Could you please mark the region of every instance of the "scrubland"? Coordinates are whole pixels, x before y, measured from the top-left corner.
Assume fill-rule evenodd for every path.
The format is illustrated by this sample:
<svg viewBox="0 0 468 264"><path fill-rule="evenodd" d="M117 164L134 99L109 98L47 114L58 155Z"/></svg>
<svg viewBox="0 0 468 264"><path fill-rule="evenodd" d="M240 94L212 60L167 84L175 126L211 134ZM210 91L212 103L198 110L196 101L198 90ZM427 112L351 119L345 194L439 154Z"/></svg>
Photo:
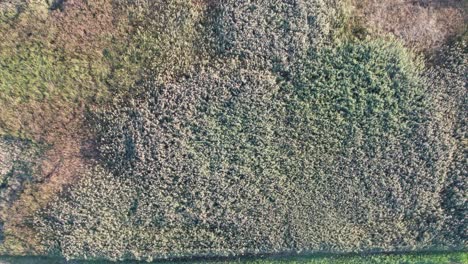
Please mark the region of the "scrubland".
<svg viewBox="0 0 468 264"><path fill-rule="evenodd" d="M466 250L467 177L466 142L466 5L465 1L281 0L228 0L224 1L148 0L76 0L54 1L18 0L0 2L0 90L0 253L8 255L44 255L78 259L140 260L268 254L291 252L323 252L334 253L436 250ZM376 263L398 263L396 259L381 257Z"/></svg>

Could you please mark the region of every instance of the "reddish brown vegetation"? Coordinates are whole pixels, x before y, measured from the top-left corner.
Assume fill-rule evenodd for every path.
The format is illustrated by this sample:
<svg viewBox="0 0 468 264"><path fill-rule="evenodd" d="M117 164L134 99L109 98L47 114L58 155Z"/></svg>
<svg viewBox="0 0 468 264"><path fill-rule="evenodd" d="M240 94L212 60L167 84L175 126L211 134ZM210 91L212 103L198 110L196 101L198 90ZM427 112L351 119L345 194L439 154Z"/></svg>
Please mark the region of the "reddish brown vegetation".
<svg viewBox="0 0 468 264"><path fill-rule="evenodd" d="M34 111L24 112L31 122L26 124L28 130L33 132L32 136L36 140L46 142L52 146L44 154L39 163L39 170L35 176L34 184L27 186L19 198L12 206L5 222L5 230L10 233L14 234L18 239L16 246L21 246L20 250L24 252L40 252L39 244L34 237L34 233L30 228L33 215L36 211L44 206L67 186L75 181L80 174L81 176L86 164L90 162L90 156L94 154L90 142L90 136L83 127L84 115L84 110L83 106L72 109L61 108L59 105L43 104L35 104Z"/></svg>
<svg viewBox="0 0 468 264"><path fill-rule="evenodd" d="M371 34L382 35L391 34L401 39L410 47L420 50L429 50L439 47L448 39L463 30L463 26L466 19L465 6L467 1L459 0L391 0L387 1L377 0L353 0L354 6L357 10L357 19L363 24L362 26L368 29Z"/></svg>

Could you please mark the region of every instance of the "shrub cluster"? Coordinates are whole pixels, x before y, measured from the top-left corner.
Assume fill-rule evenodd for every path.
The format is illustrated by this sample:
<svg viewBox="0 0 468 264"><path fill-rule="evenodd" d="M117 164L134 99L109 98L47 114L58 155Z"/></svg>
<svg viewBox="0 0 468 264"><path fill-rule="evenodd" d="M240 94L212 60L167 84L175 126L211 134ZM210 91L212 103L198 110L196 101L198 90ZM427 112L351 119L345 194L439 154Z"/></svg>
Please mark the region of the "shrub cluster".
<svg viewBox="0 0 468 264"><path fill-rule="evenodd" d="M91 134L83 124L84 105L90 108L98 106L115 96L130 93L134 81L142 76L150 74L167 77L186 68L195 61L195 41L201 8L186 1L119 1L101 0L95 1L71 0L67 1L52 1L49 6L46 1L16 1L1 4L0 9L7 16L0 24L0 32L6 37L0 44L0 134L24 138L50 145L50 149L42 153L36 164L38 169L31 173L41 181L23 181L15 188L15 196L8 200L8 219L1 219L5 224L5 230L0 230L0 234L7 237L1 245L0 251L9 254L39 253L34 240L35 235L30 229L30 216L63 188L82 175L82 166L88 162L84 156L90 154L88 140ZM3 185L0 191L10 192L12 188ZM9 169L6 165L0 164L1 171ZM178 60L180 65L173 65Z"/></svg>
<svg viewBox="0 0 468 264"><path fill-rule="evenodd" d="M23 130L25 123L30 122L25 115L18 114L19 109L23 112L35 111L34 106L41 105L60 105L66 109L73 108L76 102L95 97L105 91L101 82L106 75L106 68L100 60L74 56L70 53L65 51L59 40L63 34L56 31L57 27L56 21L52 18L57 11L50 11L44 1L39 2L31 1L17 16L9 21L0 24L0 33L5 36L0 45L0 134L13 135L36 139L30 129ZM35 124L40 126L40 120ZM45 113L47 117L51 113Z"/></svg>
<svg viewBox="0 0 468 264"><path fill-rule="evenodd" d="M182 256L274 252L288 250L345 251L365 250L371 248L385 250L431 247L443 228L444 212L439 198L445 177L439 173L445 165L439 155L445 154L446 145L430 132L433 117L427 108L430 103L421 65L401 44L377 41L370 43L344 44L335 48L311 49L306 58L299 60L292 66L287 78L262 70L247 69L236 66L222 70L210 68L171 84L149 79L140 82L142 94L132 99L120 102L106 111L97 113L94 120L104 172L93 174L55 202L36 219L36 226L44 238L44 242L53 252L73 258L149 259Z"/></svg>
<svg viewBox="0 0 468 264"><path fill-rule="evenodd" d="M433 130L438 132L441 139L445 141L450 151L446 156L440 157L447 165L445 169L438 172L446 175L443 190L441 194L443 201L443 208L447 217L442 234L444 243L452 246L460 244L460 241L466 245L466 220L468 211L466 177L468 174L466 151L467 151L467 137L466 133L468 100L466 91L467 77L467 46L465 41L461 40L443 48L433 58L433 66L426 74L429 81L430 95L433 99L433 104L431 108L435 114L436 120Z"/></svg>
<svg viewBox="0 0 468 264"><path fill-rule="evenodd" d="M34 1L19 2L15 5L18 12L9 20L0 24L0 32L6 37L0 44L0 133L21 136L35 139L28 129L22 130L23 123L30 121L17 114L17 109L28 110L38 103L56 105L68 108L75 108L77 103L84 102L91 105L107 100L111 94L116 96L129 92L134 82L144 75L157 75L166 79L189 70L198 59L196 46L200 33L202 10L189 1L123 1L101 0L95 1L71 0L62 2L52 9L43 1L38 2ZM13 12L11 4L1 8L5 12Z"/></svg>
<svg viewBox="0 0 468 264"><path fill-rule="evenodd" d="M41 152L39 147L30 142L25 142L10 138L2 138L0 140L0 155L1 159L0 184L0 191L1 201L0 206L2 214L2 220L7 212L6 208L11 204L24 186L24 181L31 181L33 178L33 171L37 166L35 165L37 157Z"/></svg>
<svg viewBox="0 0 468 264"><path fill-rule="evenodd" d="M191 70L195 64L204 60L201 54L203 47L202 34L204 30L202 26L204 12L202 8L191 1L175 0L163 0L153 1L149 0L137 1L115 1L114 8L125 17L125 27L128 32L123 41L111 48L104 50L105 56L112 62L111 73L108 80L112 92L127 91L132 87L134 83L144 76L150 76L164 80L170 80Z"/></svg>
<svg viewBox="0 0 468 264"><path fill-rule="evenodd" d="M214 50L219 54L238 57L251 67L271 67L275 64L290 65L293 60L301 56L310 48L319 48L331 42L333 31L337 26L335 21L339 21L340 1L328 0L300 1L252 1L244 0L238 1L231 0L227 1L220 1L214 7L210 17L212 34L214 38Z"/></svg>

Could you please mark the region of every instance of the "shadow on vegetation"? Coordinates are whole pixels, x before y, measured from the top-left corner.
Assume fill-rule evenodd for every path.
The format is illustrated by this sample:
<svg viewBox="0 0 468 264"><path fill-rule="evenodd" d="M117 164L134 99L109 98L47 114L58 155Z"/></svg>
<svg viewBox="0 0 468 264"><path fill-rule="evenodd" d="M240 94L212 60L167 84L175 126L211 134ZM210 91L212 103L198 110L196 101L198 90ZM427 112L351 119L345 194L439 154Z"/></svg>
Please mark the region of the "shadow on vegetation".
<svg viewBox="0 0 468 264"><path fill-rule="evenodd" d="M454 250L450 251L442 250L436 250L432 251L399 251L356 253L315 253L307 252L303 253L289 252L266 254L250 254L239 256L233 256L195 257L185 258L161 259L150 262L130 260L126 261L87 260L70 260L68 261L63 258L57 257L33 256L0 256L0 264L93 264L120 263L124 264L141 263L252 263L299 262L336 263L360 263L367 260L386 259L393 259L397 263L414 263L412 262L399 262L404 260L418 258L428 260L433 257L436 260L445 256L456 264L457 259L463 259L467 251L461 250ZM416 262L419 263L429 263L427 262ZM453 255L453 259L449 257Z"/></svg>

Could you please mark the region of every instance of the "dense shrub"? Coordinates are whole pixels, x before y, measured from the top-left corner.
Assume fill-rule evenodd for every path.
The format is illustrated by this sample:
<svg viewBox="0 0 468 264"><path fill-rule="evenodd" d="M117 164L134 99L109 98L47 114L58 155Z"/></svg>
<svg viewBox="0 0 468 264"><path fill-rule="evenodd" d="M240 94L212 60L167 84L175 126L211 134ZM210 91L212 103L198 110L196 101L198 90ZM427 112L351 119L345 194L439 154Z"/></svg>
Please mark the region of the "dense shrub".
<svg viewBox="0 0 468 264"><path fill-rule="evenodd" d="M33 180L33 171L36 167L37 157L40 153L40 148L29 142L25 142L15 139L1 138L0 145L0 155L1 159L0 174L1 179L0 186L0 193L1 199L0 210L2 213L1 219L4 220L7 209L17 197L24 187L24 182Z"/></svg>
<svg viewBox="0 0 468 264"><path fill-rule="evenodd" d="M38 252L35 235L30 228L30 217L72 180L82 164L81 141L84 133L81 125L83 109L82 102L90 102L107 92L102 82L106 74L106 67L98 55L92 58L84 52L78 56L76 51L70 47L62 45L65 33L57 31L59 21L63 27L69 25L70 21L86 15L74 12L73 8L65 10L65 14L75 13L72 17L66 15L57 17L58 10L53 11L48 9L47 1L21 1L18 6L16 15L0 23L0 31L3 37L0 47L0 134L21 138L39 145L48 147L32 159L27 152L21 152L16 157L11 153L19 165L7 175L8 181L0 189L5 199L2 203L2 229L0 233L6 237L0 245L0 254L21 254ZM0 170L9 170L5 164L0 164ZM68 37L72 36L77 32L68 32ZM9 147L0 151L10 151ZM105 38L105 34L100 35Z"/></svg>
<svg viewBox="0 0 468 264"><path fill-rule="evenodd" d="M445 164L439 155L447 154L445 145L431 134L432 114L425 109L430 103L420 63L398 43L379 42L348 44L319 51L311 50L308 56L294 65L286 78L263 71L237 67L207 70L170 84L150 79L140 82L142 94L134 99L122 101L115 106L95 116L101 159L104 167L90 176L56 201L36 219L36 227L42 235L45 245L54 252L68 257L140 258L147 259L180 256L251 253L293 250L344 251L374 249L388 250L430 247L443 228L444 213L440 199L445 176L438 173Z"/></svg>
<svg viewBox="0 0 468 264"><path fill-rule="evenodd" d="M434 130L439 132L442 139L446 141L451 153L442 159L448 164L445 169L439 173L446 173L446 180L442 194L443 202L443 207L447 215L443 235L444 243L456 245L462 241L466 244L466 223L468 206L466 197L468 193L466 184L467 170L467 158L466 154L467 146L467 137L466 132L467 118L466 114L467 104L467 49L466 42L462 41L458 41L440 50L433 58L433 66L426 74L430 82L430 92L434 103L432 108L438 121L435 123Z"/></svg>
<svg viewBox="0 0 468 264"><path fill-rule="evenodd" d="M112 100L109 91L115 96L127 94L135 81L143 75L168 76L179 74L195 62L195 43L202 8L185 1L152 1L142 2L101 0L97 1L72 0L68 1L54 1L51 6L44 1L24 1L1 6L6 18L0 23L0 32L6 37L0 44L0 134L12 135L51 145L38 159L33 181L20 187L6 209L9 213L2 221L2 234L6 237L0 248L1 252L12 254L38 253L42 251L35 242L35 235L30 228L30 217L66 186L85 174L83 167L89 162L87 158L93 155L89 142L91 134L83 123L84 106L97 108L96 104ZM174 67L173 61L179 61L180 65Z"/></svg>
<svg viewBox="0 0 468 264"><path fill-rule="evenodd" d="M82 58L88 56L95 60L101 60L103 55L102 52L104 48L108 48L112 45L111 40L118 42L122 37L123 26L126 20L116 7L113 0L96 0L92 1L82 0L69 0L65 1L61 0L51 5L51 9L49 19L55 31L54 41L54 45L63 48L66 53L74 58Z"/></svg>
<svg viewBox="0 0 468 264"><path fill-rule="evenodd" d="M8 21L0 24L0 32L7 37L0 44L0 133L19 135L34 138L28 130L22 131L23 118L17 115L17 111L37 102L73 108L80 102L91 104L109 99L109 89L115 96L127 93L136 80L145 74L149 74L173 78L187 70L197 61L196 45L200 27L201 8L186 1L117 1L101 0L97 1L75 0L63 2L58 9L49 10L45 2L30 4L23 3L24 10Z"/></svg>
<svg viewBox="0 0 468 264"><path fill-rule="evenodd" d="M3 23L9 20L14 17L18 14L18 10L20 7L20 5L19 4L14 2L12 3L7 2L5 2L0 3L0 20Z"/></svg>
<svg viewBox="0 0 468 264"><path fill-rule="evenodd" d="M98 60L88 60L84 58L73 58L64 52L63 47L55 42L56 36L47 5L31 5L10 23L0 23L0 31L5 37L0 44L0 134L11 134L36 139L30 130L23 130L25 122L31 121L24 118L22 114L18 114L18 110L29 111L34 110L34 105L47 104L60 105L66 109L73 108L76 102L92 98L105 93L102 82L106 74L106 67ZM36 125L40 125L39 119Z"/></svg>
<svg viewBox="0 0 468 264"><path fill-rule="evenodd" d="M345 45L337 49L311 55L298 70L298 75L294 77L296 83L291 89L297 90L289 111L291 130L286 134L293 135L290 148L303 157L294 166L300 165L308 170L295 169L299 172L300 184L295 188L303 191L301 197L322 202L303 207L296 216L299 226L306 226L311 216L304 212L322 210L326 213L318 223L326 223L331 226L304 229L297 233L304 237L304 247L317 247L310 243L318 233L328 238L323 241L334 241L329 246L352 250L355 246L391 249L402 247L423 247L429 244L442 222L438 197L441 187L438 173L438 151L443 145L430 146L431 139L426 131L431 119L426 110L428 99L424 97L425 88L420 72L422 68L400 44L375 42L364 45ZM343 227L347 236L343 240L335 231L338 225ZM337 224L334 219L340 219L341 224Z"/></svg>
<svg viewBox="0 0 468 264"><path fill-rule="evenodd" d="M290 65L292 61L310 48L318 48L331 41L336 21L339 21L340 1L329 0L297 1L249 1L245 0L239 1L220 1L215 4L211 16L211 23L215 49L219 54L235 56L244 59L245 64L255 67L271 67L273 62Z"/></svg>
<svg viewBox="0 0 468 264"><path fill-rule="evenodd" d="M191 145L192 134L191 119L197 120L197 108L201 99L208 96L206 89L214 83L218 82L228 87L236 84L237 79L232 81L210 76L212 74L202 74L194 79L174 85L162 85L149 80L144 85L149 92L132 106L106 113L102 121L101 140L101 155L109 162L108 167L113 173L110 179L122 179L130 182L129 186L134 194L130 198L130 203L120 203L129 210L130 227L134 230L131 237L121 251L114 251L103 244L101 240L96 240L95 251L83 253L89 256L123 257L134 254L145 258L182 255L237 252L246 250L252 241L247 240L247 230L238 222L235 207L224 217L221 208L217 209L216 203L221 203L225 206L232 206L245 210L253 210L234 203L250 203L252 208L253 202L247 196L244 202L235 189L231 190L233 197L229 198L229 193L222 192L234 179L214 177L205 171L199 172L205 164L201 164L197 153ZM67 251L68 256L84 256L82 251L69 248L62 244L61 252ZM72 223L62 227L67 232L82 232ZM106 203L113 203L104 197L96 197L95 200L103 203L102 207L107 207ZM78 196L89 197L86 189L76 188ZM56 228L51 229L47 226L47 233L57 235ZM77 209L86 204L80 202L72 206ZM57 212L62 211L61 206L57 204ZM111 213L117 213L120 209L112 209ZM122 195L117 189L113 195ZM211 177L219 183L210 182ZM104 252L111 252L118 255L110 255ZM107 231L103 230L102 235L106 236ZM223 100L215 96L213 100ZM222 198L230 199L223 203ZM101 191L97 190L96 195L100 195ZM97 182L100 178L93 177ZM59 219L62 217L51 214ZM242 191L244 195L250 193ZM151 247L147 244L151 240Z"/></svg>
<svg viewBox="0 0 468 264"><path fill-rule="evenodd" d="M34 135L39 138L43 145L41 153L34 157L34 169L29 170L29 177L27 181L22 181L21 185L14 188L16 194L13 199L9 199L9 206L6 210L4 221L4 228L5 240L0 247L0 252L12 254L37 254L44 252L36 241L36 234L31 228L31 220L33 215L66 187L74 182L83 174L84 166L89 163L89 157L93 156L93 149L90 140L89 132L83 129L83 109L77 109L70 112L66 109L42 109L38 107L35 114L31 115L32 123L40 121L45 123L38 125L31 124L28 128L35 132ZM44 113L52 110L56 111L54 118L44 117ZM18 160L30 159L24 151L18 155ZM23 112L24 116L32 113ZM4 165L0 164L0 169Z"/></svg>
<svg viewBox="0 0 468 264"><path fill-rule="evenodd" d="M72 258L141 259L311 250L333 252L379 250L420 249L432 247L463 247L466 243L466 140L464 130L466 126L466 48L463 44L441 51L434 68L425 71L422 61L396 41L332 42L342 35L343 2L334 0L294 1L209 1L160 0L156 1L71 0L67 1L14 1L0 4L0 32L7 37L0 45L0 134L14 134L48 144L48 150L32 155L29 150L16 151L20 141L0 142L0 156L12 151L12 157L0 165L0 196L8 198L0 201L0 251L12 254L54 254ZM85 120L86 107L92 111Z"/></svg>

